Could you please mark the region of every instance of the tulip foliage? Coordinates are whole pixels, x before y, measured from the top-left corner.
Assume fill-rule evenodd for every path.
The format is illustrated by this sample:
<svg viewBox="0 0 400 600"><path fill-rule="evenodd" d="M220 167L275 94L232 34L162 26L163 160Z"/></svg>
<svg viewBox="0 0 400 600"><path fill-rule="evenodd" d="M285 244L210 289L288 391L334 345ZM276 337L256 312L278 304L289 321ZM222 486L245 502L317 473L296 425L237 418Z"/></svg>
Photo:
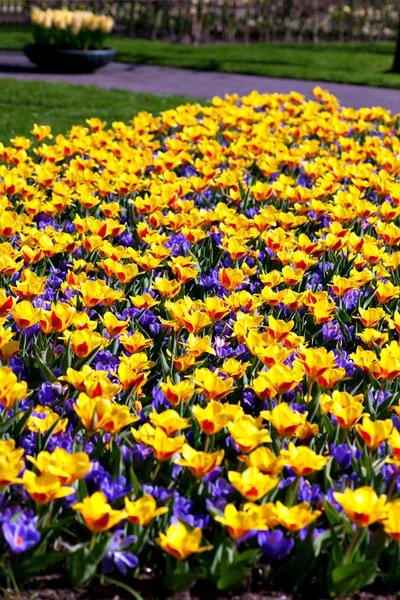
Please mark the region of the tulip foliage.
<svg viewBox="0 0 400 600"><path fill-rule="evenodd" d="M47 568L67 570L73 585L86 585L95 579L120 581L132 591L141 572L150 570L175 592L205 581L220 590L242 586L255 572L269 586L305 586L313 576L321 594L341 595L372 584L399 586L400 498L400 117L378 108L357 110L341 107L333 96L316 87L313 102L297 94L214 98L210 106L187 105L153 116L143 111L128 124L116 121L109 127L95 117L54 139L48 126L34 126L31 139L16 136L8 146L0 145L0 434L1 542L0 577L3 586L14 587Z"/></svg>
<svg viewBox="0 0 400 600"><path fill-rule="evenodd" d="M106 37L111 31L114 25L114 21L112 17L104 15L95 15L92 11L60 9L50 9L42 10L34 7L31 11L31 20L35 42L40 44L55 45L63 48L72 49L98 49L103 47Z"/></svg>

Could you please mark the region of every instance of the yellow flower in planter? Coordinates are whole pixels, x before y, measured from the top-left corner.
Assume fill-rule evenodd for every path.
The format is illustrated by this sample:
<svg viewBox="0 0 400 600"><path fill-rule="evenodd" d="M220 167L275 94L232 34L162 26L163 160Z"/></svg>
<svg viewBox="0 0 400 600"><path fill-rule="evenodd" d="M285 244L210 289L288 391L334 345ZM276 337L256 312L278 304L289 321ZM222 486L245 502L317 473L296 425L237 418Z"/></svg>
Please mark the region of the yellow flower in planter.
<svg viewBox="0 0 400 600"><path fill-rule="evenodd" d="M159 301L155 300L149 293L145 293L140 295L135 296L131 296L130 299L135 308L139 309L140 310L151 308L158 305Z"/></svg>
<svg viewBox="0 0 400 600"><path fill-rule="evenodd" d="M400 296L400 287L394 285L390 282L384 283L379 281L376 291L376 297L379 303L384 304L388 303L391 300Z"/></svg>
<svg viewBox="0 0 400 600"><path fill-rule="evenodd" d="M92 308L96 306L103 301L106 296L108 289L106 282L102 280L97 280L93 281L84 281L81 285L79 290L82 296L83 305L86 307Z"/></svg>
<svg viewBox="0 0 400 600"><path fill-rule="evenodd" d="M394 427L387 441L388 442L393 454L393 459L387 459L387 462L391 463L392 462L398 466L400 466L400 432Z"/></svg>
<svg viewBox="0 0 400 600"><path fill-rule="evenodd" d="M204 301L204 309L205 311L213 322L218 321L222 319L230 312L230 308L226 301L216 296L211 297L206 297Z"/></svg>
<svg viewBox="0 0 400 600"><path fill-rule="evenodd" d="M363 325L368 328L373 328L384 318L389 316L387 314L381 307L375 308L364 309L360 307L359 310L360 317L358 317Z"/></svg>
<svg viewBox="0 0 400 600"><path fill-rule="evenodd" d="M168 437L166 433L161 429L158 426L155 430L154 439L151 445L153 449L156 460L163 462L168 460L181 451L185 439L184 435L175 437Z"/></svg>
<svg viewBox="0 0 400 600"><path fill-rule="evenodd" d="M125 392L134 387L134 393L140 394L143 386L146 382L148 377L148 371L144 371L137 368L132 368L128 362L122 362L122 360L118 368L117 374L121 384L124 391Z"/></svg>
<svg viewBox="0 0 400 600"><path fill-rule="evenodd" d="M16 301L16 300L13 296L7 295L4 289L0 288L0 318L6 317L11 311L15 305Z"/></svg>
<svg viewBox="0 0 400 600"><path fill-rule="evenodd" d="M266 345L260 339L260 345L256 345L258 341L254 340L255 344L252 348L251 344L253 343L252 334L250 333L246 340L246 343L249 347L253 355L257 356L262 361L264 365L270 368L275 365L283 363L287 359L291 353L291 349L287 349L281 344L276 342ZM260 392L262 393L264 387L261 387ZM266 383L271 384L269 378ZM264 389L268 389L267 384ZM264 372L262 370L259 375ZM254 386L254 379L253 384Z"/></svg>

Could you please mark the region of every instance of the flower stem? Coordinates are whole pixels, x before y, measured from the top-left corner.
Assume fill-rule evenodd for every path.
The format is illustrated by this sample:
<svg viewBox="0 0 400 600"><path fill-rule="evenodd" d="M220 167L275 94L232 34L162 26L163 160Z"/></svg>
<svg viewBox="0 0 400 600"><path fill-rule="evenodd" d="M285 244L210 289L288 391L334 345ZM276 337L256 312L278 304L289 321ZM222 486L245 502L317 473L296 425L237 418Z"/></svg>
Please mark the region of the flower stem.
<svg viewBox="0 0 400 600"><path fill-rule="evenodd" d="M298 491L298 490L300 483L300 476L297 476L293 487L292 492L289 499L288 505L291 507L296 499L296 498Z"/></svg>
<svg viewBox="0 0 400 600"><path fill-rule="evenodd" d="M161 466L161 462L158 462L154 471L152 479L153 481L155 480L157 476Z"/></svg>
<svg viewBox="0 0 400 600"><path fill-rule="evenodd" d="M343 564L347 564L350 559L355 546L362 529L358 527L357 528L354 532L349 545L345 554Z"/></svg>
<svg viewBox="0 0 400 600"><path fill-rule="evenodd" d="M392 477L388 491L387 497L387 501L389 501L392 495L397 481L398 475L398 470L396 467L396 470Z"/></svg>

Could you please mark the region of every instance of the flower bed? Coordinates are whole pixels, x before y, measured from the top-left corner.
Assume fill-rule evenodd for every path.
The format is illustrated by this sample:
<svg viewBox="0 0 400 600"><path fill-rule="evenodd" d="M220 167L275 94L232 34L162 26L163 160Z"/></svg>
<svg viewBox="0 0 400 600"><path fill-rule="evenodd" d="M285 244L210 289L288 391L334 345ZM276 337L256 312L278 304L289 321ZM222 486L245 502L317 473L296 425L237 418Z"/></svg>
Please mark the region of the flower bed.
<svg viewBox="0 0 400 600"><path fill-rule="evenodd" d="M400 406L399 220L400 202L399 118L380 108L355 110L341 107L334 97L316 87L314 101L306 102L300 94L214 98L211 106L188 105L153 116L143 111L128 125L117 121L109 127L95 117L52 140L50 127L34 125L33 140L16 136L8 147L0 145L0 328L1 478L2 585L13 588L46 569L67 568L72 585L87 585L95 578L117 580L127 589L135 587L134 577L149 569L176 592L204 580L221 591L243 584L254 568L267 584L301 588L317 575L320 594L340 595L368 585L378 577L385 584L397 587L400 531Z"/></svg>

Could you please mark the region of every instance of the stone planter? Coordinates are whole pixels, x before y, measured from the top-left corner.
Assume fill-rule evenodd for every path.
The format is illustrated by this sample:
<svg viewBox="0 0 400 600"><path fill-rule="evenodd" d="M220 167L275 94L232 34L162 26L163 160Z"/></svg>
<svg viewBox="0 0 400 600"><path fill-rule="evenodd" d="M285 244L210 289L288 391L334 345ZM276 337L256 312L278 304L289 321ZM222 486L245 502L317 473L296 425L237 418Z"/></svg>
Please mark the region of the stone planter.
<svg viewBox="0 0 400 600"><path fill-rule="evenodd" d="M24 46L24 51L26 55L40 70L48 72L71 73L88 73L107 64L115 57L116 50L111 48L88 50L65 49L51 45L29 44Z"/></svg>

